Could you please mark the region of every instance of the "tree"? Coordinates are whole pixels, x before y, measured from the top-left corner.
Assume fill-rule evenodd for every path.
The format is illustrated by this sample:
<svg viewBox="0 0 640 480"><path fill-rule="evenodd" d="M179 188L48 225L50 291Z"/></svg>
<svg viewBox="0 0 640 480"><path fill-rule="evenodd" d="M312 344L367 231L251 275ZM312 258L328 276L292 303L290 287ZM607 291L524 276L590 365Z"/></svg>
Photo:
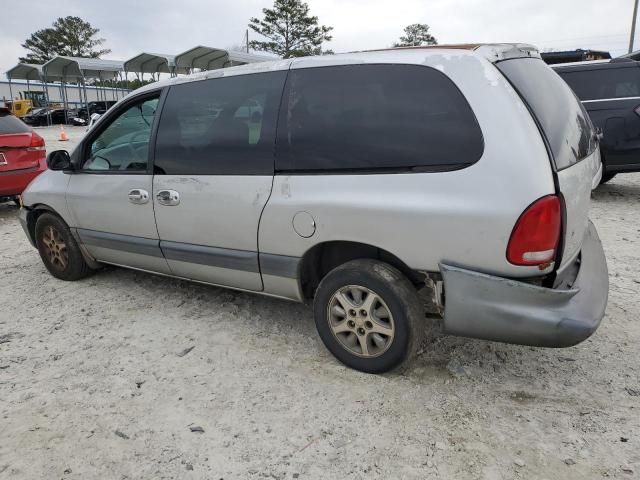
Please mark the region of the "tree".
<svg viewBox="0 0 640 480"><path fill-rule="evenodd" d="M22 45L22 47L30 51L25 57L19 57L20 62L39 64L43 64L54 56L57 49L57 45L56 32L51 28L48 28L39 30L32 34Z"/></svg>
<svg viewBox="0 0 640 480"><path fill-rule="evenodd" d="M98 58L103 55L110 53L111 49L93 50L105 43L105 38L94 38L99 32L99 28L94 28L90 23L85 21L78 17L69 16L64 18L59 18L53 25L61 43L60 55L65 55L79 57Z"/></svg>
<svg viewBox="0 0 640 480"><path fill-rule="evenodd" d="M52 27L39 30L32 34L21 46L29 51L26 56L20 57L19 62L42 64L58 55L79 57L98 58L102 55L110 53L109 49L95 50L106 41L101 38L94 38L100 30L78 17L70 16L64 18L59 18L53 23Z"/></svg>
<svg viewBox="0 0 640 480"><path fill-rule="evenodd" d="M414 46L433 45L437 45L437 40L429 32L430 27L426 24L411 24L404 28L405 35L400 37L400 42L393 45L396 47Z"/></svg>
<svg viewBox="0 0 640 480"><path fill-rule="evenodd" d="M249 43L251 48L261 51L272 52L284 58L296 57L323 53L322 48L322 42L329 41L333 38L329 33L333 28L318 24L318 16L309 16L309 6L301 0L274 0L273 9L263 8L264 19L251 18L249 25L251 29L267 39L266 41L254 40Z"/></svg>

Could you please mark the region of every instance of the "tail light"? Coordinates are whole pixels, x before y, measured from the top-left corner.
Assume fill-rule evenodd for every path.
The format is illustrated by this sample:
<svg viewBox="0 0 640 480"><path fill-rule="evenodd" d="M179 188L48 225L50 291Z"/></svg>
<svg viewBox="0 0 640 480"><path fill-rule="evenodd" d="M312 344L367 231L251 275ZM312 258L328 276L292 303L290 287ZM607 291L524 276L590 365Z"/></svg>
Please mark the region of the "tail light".
<svg viewBox="0 0 640 480"><path fill-rule="evenodd" d="M45 149L45 140L39 135L35 132L31 132L31 139L29 147L29 150L34 151L44 151Z"/></svg>
<svg viewBox="0 0 640 480"><path fill-rule="evenodd" d="M527 266L540 266L552 262L556 255L561 233L562 217L560 199L554 195L550 195L541 198L528 207L519 218L512 232L507 249L507 259L511 264Z"/></svg>

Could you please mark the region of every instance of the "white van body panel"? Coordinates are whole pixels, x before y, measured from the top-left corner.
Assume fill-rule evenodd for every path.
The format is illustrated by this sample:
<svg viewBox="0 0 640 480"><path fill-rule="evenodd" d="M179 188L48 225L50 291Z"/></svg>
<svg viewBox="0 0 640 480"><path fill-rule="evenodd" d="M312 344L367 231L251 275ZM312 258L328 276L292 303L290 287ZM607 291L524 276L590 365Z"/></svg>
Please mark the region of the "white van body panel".
<svg viewBox="0 0 640 480"><path fill-rule="evenodd" d="M524 210L538 198L555 193L552 171L547 151L533 119L517 93L497 69L485 58L464 50L436 52L409 49L402 52L393 51L304 58L293 61L292 69L359 63L414 63L441 70L456 84L474 110L484 138L484 153L477 163L457 171L430 173L356 175L275 175L272 194L263 214L259 235L260 252L300 256L316 244L337 239L369 244L391 252L414 270L438 271L440 262L450 262L489 273L513 277L528 277L551 271L552 265L542 272L538 267L513 266L506 260L506 249L514 225ZM311 238L303 238L293 230L292 217L299 211L310 212L318 228Z"/></svg>
<svg viewBox="0 0 640 480"><path fill-rule="evenodd" d="M599 148L590 156L575 164L558 172L558 183L565 203L566 215L564 245L561 265L569 263L577 256L580 251L589 220L588 214L591 200L592 183L597 176L600 159Z"/></svg>
<svg viewBox="0 0 640 480"><path fill-rule="evenodd" d="M141 88L128 98L182 83L272 71L358 64L411 64L439 70L455 84L472 108L483 136L484 150L478 162L457 170L407 173L316 172L303 174L284 171L260 176L178 176L153 174L150 168L136 180L115 174L99 185L75 177L83 172L44 172L26 190L19 220L34 246L33 227L41 205L57 212L76 233L80 245L91 245L98 260L198 281L304 301L319 287L303 276L304 266L313 273L340 265L305 264L307 252L328 242L356 242L388 252L395 266L418 286L425 280L438 292L433 299L443 317L446 332L478 338L553 347L574 345L593 333L604 316L608 293L608 274L602 245L588 217L591 189L601 167L599 150L555 173L544 135L524 100L493 62L538 58L537 50L525 45L496 45L471 48L419 48L353 53L254 64L170 79ZM565 216L562 265L516 266L506 260L508 242L518 218L536 199L555 194L563 195ZM118 206L127 199L128 188L147 188L151 201L138 209L143 219ZM92 131L113 119L117 108L101 117ZM569 137L564 154L574 153ZM171 198L163 198L161 189L172 190ZM95 213L103 212L104 223L97 222ZM140 263L145 256L158 265ZM129 250L119 254L124 243Z"/></svg>

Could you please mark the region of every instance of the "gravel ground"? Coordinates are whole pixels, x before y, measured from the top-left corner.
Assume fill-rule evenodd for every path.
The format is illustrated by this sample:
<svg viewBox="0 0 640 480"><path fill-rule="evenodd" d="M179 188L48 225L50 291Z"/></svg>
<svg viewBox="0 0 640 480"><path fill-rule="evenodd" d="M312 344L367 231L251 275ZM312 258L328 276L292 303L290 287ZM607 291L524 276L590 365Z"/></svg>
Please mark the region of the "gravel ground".
<svg viewBox="0 0 640 480"><path fill-rule="evenodd" d="M609 261L611 288L606 318L596 335L579 346L560 350L531 348L440 336L424 350L408 373L370 376L343 367L325 350L316 334L311 311L307 306L110 267L82 281L68 284L50 277L17 222L17 208L0 204L0 479L175 479L389 479L535 479L639 478L640 472L640 305L639 301L640 173L618 177L595 193L591 215L602 237Z"/></svg>
<svg viewBox="0 0 640 480"><path fill-rule="evenodd" d="M65 141L59 141L59 137L61 129L59 125L55 125L48 127L37 127L33 129L45 139L48 151L63 149L71 150L86 133L86 127L63 126L69 140Z"/></svg>

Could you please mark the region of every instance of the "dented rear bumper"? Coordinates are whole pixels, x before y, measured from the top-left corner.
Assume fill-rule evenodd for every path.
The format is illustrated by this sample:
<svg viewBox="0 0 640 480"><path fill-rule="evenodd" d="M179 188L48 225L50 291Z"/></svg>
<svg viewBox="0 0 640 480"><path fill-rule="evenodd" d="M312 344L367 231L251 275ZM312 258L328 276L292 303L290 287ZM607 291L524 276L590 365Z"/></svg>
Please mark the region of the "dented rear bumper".
<svg viewBox="0 0 640 480"><path fill-rule="evenodd" d="M589 337L598 327L604 315L608 297L608 271L603 248L594 225L590 222L583 243L576 277L570 288L546 288L515 280L502 278L448 265L441 264L445 293L444 332L456 335L518 344L547 347L567 347L577 344Z"/></svg>

